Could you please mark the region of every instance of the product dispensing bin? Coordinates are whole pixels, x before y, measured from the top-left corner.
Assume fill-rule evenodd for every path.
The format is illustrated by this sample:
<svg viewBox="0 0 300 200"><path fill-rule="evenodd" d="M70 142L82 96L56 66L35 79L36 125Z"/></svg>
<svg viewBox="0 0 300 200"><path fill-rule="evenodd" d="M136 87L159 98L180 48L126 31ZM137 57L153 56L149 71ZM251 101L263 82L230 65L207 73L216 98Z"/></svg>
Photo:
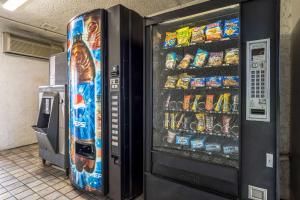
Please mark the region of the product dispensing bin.
<svg viewBox="0 0 300 200"><path fill-rule="evenodd" d="M35 131L37 138L39 146L39 153L44 165L48 161L53 164L58 166L66 170L68 176L68 163L67 144L67 140L68 136L65 128L66 127L66 109L67 107L65 103L66 95L66 85L57 85L55 86L43 86L39 87L39 110L38 117L36 125L32 126Z"/></svg>

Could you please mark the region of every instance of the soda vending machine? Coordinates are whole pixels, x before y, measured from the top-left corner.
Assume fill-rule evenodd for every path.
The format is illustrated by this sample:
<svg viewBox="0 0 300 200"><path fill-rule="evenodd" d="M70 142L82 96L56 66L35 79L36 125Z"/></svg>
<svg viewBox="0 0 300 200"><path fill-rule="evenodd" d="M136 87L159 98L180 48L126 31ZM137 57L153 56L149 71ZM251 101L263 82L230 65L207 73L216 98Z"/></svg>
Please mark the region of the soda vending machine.
<svg viewBox="0 0 300 200"><path fill-rule="evenodd" d="M68 50L70 118L69 122L70 178L73 185L79 189L102 195L107 195L113 199L130 199L140 194L142 190L143 163L142 156L142 103L142 84L143 71L142 63L143 51L142 18L136 13L122 6L118 5L106 10L100 9L85 13L72 19L68 26Z"/></svg>
<svg viewBox="0 0 300 200"><path fill-rule="evenodd" d="M236 0L232 1L214 0L183 8L147 18L145 30L145 93L144 101L145 111L144 131L145 137L145 200L164 200L207 199L212 200L238 199L271 200L278 199L278 164L277 137L278 69L279 27L279 0Z"/></svg>

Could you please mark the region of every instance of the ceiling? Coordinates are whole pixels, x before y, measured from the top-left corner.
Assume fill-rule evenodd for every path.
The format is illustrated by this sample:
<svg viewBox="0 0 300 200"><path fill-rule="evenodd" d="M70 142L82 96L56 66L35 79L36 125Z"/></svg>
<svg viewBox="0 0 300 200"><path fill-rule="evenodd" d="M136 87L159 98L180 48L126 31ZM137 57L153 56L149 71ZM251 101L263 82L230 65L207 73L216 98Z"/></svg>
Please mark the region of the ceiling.
<svg viewBox="0 0 300 200"><path fill-rule="evenodd" d="M118 4L122 4L127 7L134 10L143 16L145 16L168 9L180 6L187 3L191 4L201 2L206 0L195 0L197 1L189 0L28 0L26 3L13 12L7 11L0 6L0 24L2 23L11 28L20 29L34 33L47 38L62 42L65 41L66 30L66 26L69 20L73 17L86 11L98 8L108 8ZM41 29L41 25L45 23L57 28L52 31L46 31ZM7 0L0 0L0 4L4 3Z"/></svg>

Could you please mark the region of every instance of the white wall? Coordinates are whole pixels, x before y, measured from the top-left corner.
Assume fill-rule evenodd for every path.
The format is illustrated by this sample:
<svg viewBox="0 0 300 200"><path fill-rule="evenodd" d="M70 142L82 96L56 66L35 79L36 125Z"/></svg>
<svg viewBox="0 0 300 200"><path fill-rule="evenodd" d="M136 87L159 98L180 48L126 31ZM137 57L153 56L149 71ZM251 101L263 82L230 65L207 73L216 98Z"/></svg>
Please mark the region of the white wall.
<svg viewBox="0 0 300 200"><path fill-rule="evenodd" d="M38 86L48 84L49 70L49 61L25 57L5 54L2 53L2 40L1 38L0 45L0 150L31 144L36 142L36 138L31 126L32 125L36 124L36 119L38 108ZM4 27L0 27L0 36L2 37L2 32L7 31Z"/></svg>

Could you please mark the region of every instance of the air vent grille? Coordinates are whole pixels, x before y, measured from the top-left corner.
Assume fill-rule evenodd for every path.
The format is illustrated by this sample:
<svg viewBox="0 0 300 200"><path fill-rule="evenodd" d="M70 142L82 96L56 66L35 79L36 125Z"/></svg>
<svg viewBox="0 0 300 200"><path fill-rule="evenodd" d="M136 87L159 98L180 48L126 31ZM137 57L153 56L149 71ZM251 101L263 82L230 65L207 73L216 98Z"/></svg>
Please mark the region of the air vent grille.
<svg viewBox="0 0 300 200"><path fill-rule="evenodd" d="M63 52L63 47L49 43L41 42L36 40L25 38L8 33L3 33L3 52L6 53L10 53L27 56L39 58L48 59L53 54Z"/></svg>

